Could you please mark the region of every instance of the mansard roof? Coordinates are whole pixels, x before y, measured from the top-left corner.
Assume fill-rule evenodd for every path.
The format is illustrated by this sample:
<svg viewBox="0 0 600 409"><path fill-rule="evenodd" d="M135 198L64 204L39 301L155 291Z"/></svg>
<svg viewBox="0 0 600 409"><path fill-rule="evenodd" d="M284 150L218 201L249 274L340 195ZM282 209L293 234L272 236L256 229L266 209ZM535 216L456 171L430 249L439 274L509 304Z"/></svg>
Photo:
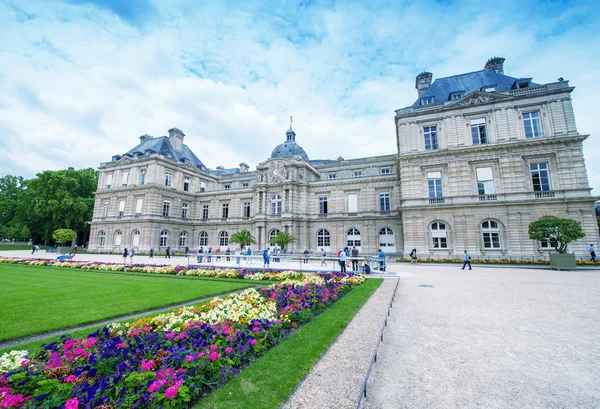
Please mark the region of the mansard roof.
<svg viewBox="0 0 600 409"><path fill-rule="evenodd" d="M206 167L190 149L184 144L181 152L176 151L172 146L167 136L156 137L152 137L148 135L144 135L141 143L123 155L123 156L138 157L157 153L182 163L189 163L202 170L208 170ZM116 155L113 159L119 160L122 156Z"/></svg>
<svg viewBox="0 0 600 409"><path fill-rule="evenodd" d="M420 106L422 98L434 97L433 103L444 102L450 100L450 94L456 92L463 92L465 96L474 91L480 91L487 87L493 87L495 92L505 92L515 88L518 80L528 81L532 78L517 78L498 73L497 72L484 69L483 70L436 79L427 90L423 92L412 106L413 107ZM530 83L531 87L539 84Z"/></svg>

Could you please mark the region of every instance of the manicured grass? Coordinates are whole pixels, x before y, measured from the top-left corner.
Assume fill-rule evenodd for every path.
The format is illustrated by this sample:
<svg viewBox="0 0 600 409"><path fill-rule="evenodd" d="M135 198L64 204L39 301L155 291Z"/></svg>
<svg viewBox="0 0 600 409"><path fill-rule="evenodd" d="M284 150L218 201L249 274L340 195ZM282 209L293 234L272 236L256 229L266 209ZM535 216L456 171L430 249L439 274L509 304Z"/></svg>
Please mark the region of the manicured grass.
<svg viewBox="0 0 600 409"><path fill-rule="evenodd" d="M303 326L289 338L252 364L236 377L194 406L194 409L244 409L248 408L259 409L276 409L288 399L296 385L305 377L312 367L378 287L384 279L368 279L360 286L353 288L351 292L309 323Z"/></svg>
<svg viewBox="0 0 600 409"><path fill-rule="evenodd" d="M23 244L0 244L0 251L21 250L30 250L31 252L32 246L33 245ZM48 247L49 246L41 246L42 251L44 249Z"/></svg>
<svg viewBox="0 0 600 409"><path fill-rule="evenodd" d="M0 299L0 340L4 340L84 323L180 302L213 295L248 287L255 283L234 283L200 280L182 280L168 276L152 277L103 274L82 270L73 270L2 264L0 268L0 287L3 293Z"/></svg>

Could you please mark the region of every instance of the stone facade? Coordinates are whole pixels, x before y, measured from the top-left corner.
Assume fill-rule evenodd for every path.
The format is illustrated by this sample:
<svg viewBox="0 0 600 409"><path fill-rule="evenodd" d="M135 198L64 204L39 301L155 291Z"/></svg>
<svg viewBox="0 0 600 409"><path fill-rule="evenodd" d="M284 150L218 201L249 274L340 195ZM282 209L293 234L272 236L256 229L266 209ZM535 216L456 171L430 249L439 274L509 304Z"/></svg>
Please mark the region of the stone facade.
<svg viewBox="0 0 600 409"><path fill-rule="evenodd" d="M416 82L419 99L412 106L395 111L398 154L349 160L312 160L296 142L294 130L287 130L285 141L274 149L270 157L251 171L243 162L238 168L209 170L184 144L185 133L174 127L167 136L154 138L148 135L140 136L140 144L124 155L115 155L110 162L101 164L89 245L92 250L117 251L131 246L141 251L206 247L237 249L227 241L235 231L247 230L256 237L255 251L270 245L270 236L281 230L297 237L287 250L294 252L325 250L329 253L353 244L364 254L374 254L380 247L387 253L405 253L416 247L420 255L438 257L458 256L467 248L474 255L495 257L545 257L548 244L531 241L526 233L529 223L542 217L554 216L571 218L582 221L587 237L569 248L585 255L585 243L598 243L598 233L581 144L588 136L577 133L570 95L573 89L566 80L539 86L529 79L504 76L503 58L494 57L482 71L431 81L432 73L420 73Z"/></svg>

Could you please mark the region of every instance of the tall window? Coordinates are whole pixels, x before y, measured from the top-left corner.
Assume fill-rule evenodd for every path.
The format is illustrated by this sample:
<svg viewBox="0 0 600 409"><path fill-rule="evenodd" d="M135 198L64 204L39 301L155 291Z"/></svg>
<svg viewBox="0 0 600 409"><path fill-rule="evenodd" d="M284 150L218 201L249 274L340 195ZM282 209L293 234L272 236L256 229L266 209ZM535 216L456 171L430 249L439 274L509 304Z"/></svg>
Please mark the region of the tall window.
<svg viewBox="0 0 600 409"><path fill-rule="evenodd" d="M484 168L477 168L476 171L477 175L478 193L480 195L490 195L495 193L494 185L492 167L486 167Z"/></svg>
<svg viewBox="0 0 600 409"><path fill-rule="evenodd" d="M382 192L384 193L380 193L380 211L390 211L390 193L388 192Z"/></svg>
<svg viewBox="0 0 600 409"><path fill-rule="evenodd" d="M188 211L189 205L187 203L183 203L185 204L182 204L182 219L187 219L188 217Z"/></svg>
<svg viewBox="0 0 600 409"><path fill-rule="evenodd" d="M160 238L160 247L166 247L168 242L168 238L169 234L167 230L163 230L161 233Z"/></svg>
<svg viewBox="0 0 600 409"><path fill-rule="evenodd" d="M119 211L118 215L121 217L125 216L124 215L125 209L125 200L121 200L119 203Z"/></svg>
<svg viewBox="0 0 600 409"><path fill-rule="evenodd" d="M186 177L188 176L184 177L184 185L183 187L184 191L189 191L190 183L190 177Z"/></svg>
<svg viewBox="0 0 600 409"><path fill-rule="evenodd" d="M439 198L443 197L442 185L441 172L427 172L428 186L428 192L429 198Z"/></svg>
<svg viewBox="0 0 600 409"><path fill-rule="evenodd" d="M431 126L427 127L424 127L424 135L425 149L427 150L431 150L438 149L437 126Z"/></svg>
<svg viewBox="0 0 600 409"><path fill-rule="evenodd" d="M228 219L229 209L229 205L228 203L224 203L222 206L222 218L226 219L227 217Z"/></svg>
<svg viewBox="0 0 600 409"><path fill-rule="evenodd" d="M105 202L104 204L103 202L103 217L108 217L109 207L109 202Z"/></svg>
<svg viewBox="0 0 600 409"><path fill-rule="evenodd" d="M136 202L136 207L135 214L137 215L141 215L142 212L143 200L142 198L138 198Z"/></svg>
<svg viewBox="0 0 600 409"><path fill-rule="evenodd" d="M319 197L319 213L322 214L327 214L328 212L328 208L327 203L328 205L327 198L328 197L323 196L321 197Z"/></svg>
<svg viewBox="0 0 600 409"><path fill-rule="evenodd" d="M138 231L137 229L133 231L132 236L132 242L134 247L138 247L139 246L140 234L139 229Z"/></svg>
<svg viewBox="0 0 600 409"><path fill-rule="evenodd" d="M207 220L209 216L209 205L205 205L207 204L203 205L202 215L202 219Z"/></svg>
<svg viewBox="0 0 600 409"><path fill-rule="evenodd" d="M390 252L395 252L395 236L393 230L387 227L382 227L379 232L379 247Z"/></svg>
<svg viewBox="0 0 600 409"><path fill-rule="evenodd" d="M481 226L484 248L491 249L498 249L501 247L500 242L500 230L497 222L490 220L488 220L483 222Z"/></svg>
<svg viewBox="0 0 600 409"><path fill-rule="evenodd" d="M226 231L222 231L219 235L219 245L222 246L228 246L229 240L229 236L227 232Z"/></svg>
<svg viewBox="0 0 600 409"><path fill-rule="evenodd" d="M115 237L114 242L115 246L121 246L122 240L122 232L120 231L116 231L115 233Z"/></svg>
<svg viewBox="0 0 600 409"><path fill-rule="evenodd" d="M353 193L354 194L348 194L347 199L348 197L348 213L357 213L358 211L358 207L357 194Z"/></svg>
<svg viewBox="0 0 600 409"><path fill-rule="evenodd" d="M482 119L470 120L471 125L471 129L472 139L473 145L484 144L488 143L486 128L486 123L484 118L480 118Z"/></svg>
<svg viewBox="0 0 600 409"><path fill-rule="evenodd" d="M353 246L360 247L361 245L361 237L360 232L357 228L352 228L347 231L347 246L351 247Z"/></svg>
<svg viewBox="0 0 600 409"><path fill-rule="evenodd" d="M112 174L108 174L106 177L106 189L110 189L112 184L112 179L113 175Z"/></svg>
<svg viewBox="0 0 600 409"><path fill-rule="evenodd" d="M328 230L324 229L320 229L317 233L317 245L319 248L322 247L329 247L330 245L330 234Z"/></svg>
<svg viewBox="0 0 600 409"><path fill-rule="evenodd" d="M169 187L172 186L172 172L166 172L165 175L165 186Z"/></svg>
<svg viewBox="0 0 600 409"><path fill-rule="evenodd" d="M205 182L201 182L200 185L200 192L205 192L206 188L206 184Z"/></svg>
<svg viewBox="0 0 600 409"><path fill-rule="evenodd" d="M100 231L98 234L99 244L100 247L103 247L105 244L105 233L104 231Z"/></svg>
<svg viewBox="0 0 600 409"><path fill-rule="evenodd" d="M146 169L142 169L140 170L139 179L139 183L140 185L144 185L145 181Z"/></svg>
<svg viewBox="0 0 600 409"><path fill-rule="evenodd" d="M550 181L549 177L548 164L544 162L545 163L531 163L530 168L534 191L550 191L551 189Z"/></svg>
<svg viewBox="0 0 600 409"><path fill-rule="evenodd" d="M275 237L281 232L277 229L272 229L269 234L269 242L271 247L275 247L276 245L276 243L274 241Z"/></svg>
<svg viewBox="0 0 600 409"><path fill-rule="evenodd" d="M199 246L207 246L208 244L208 233L204 231L201 231L199 235Z"/></svg>
<svg viewBox="0 0 600 409"><path fill-rule="evenodd" d="M271 197L271 214L281 214L282 210L282 200L280 194L276 194Z"/></svg>
<svg viewBox="0 0 600 409"><path fill-rule="evenodd" d="M432 247L437 249L438 248L448 248L447 239L447 233L446 224L442 222L434 222L431 226Z"/></svg>
<svg viewBox="0 0 600 409"><path fill-rule="evenodd" d="M251 202L248 201L243 203L243 217L245 218L249 218L250 216L250 210Z"/></svg>
<svg viewBox="0 0 600 409"><path fill-rule="evenodd" d="M164 201L163 204L163 216L166 217L170 216L170 202L168 201Z"/></svg>
<svg viewBox="0 0 600 409"><path fill-rule="evenodd" d="M124 171L122 174L122 187L126 187L128 185L128 181L129 171Z"/></svg>
<svg viewBox="0 0 600 409"><path fill-rule="evenodd" d="M525 138L531 138L538 137L542 136L542 131L540 119L539 110L534 112L522 113L525 132Z"/></svg>
<svg viewBox="0 0 600 409"><path fill-rule="evenodd" d="M187 233L186 231L182 231L180 234L179 241L179 245L180 247L184 247L187 246Z"/></svg>

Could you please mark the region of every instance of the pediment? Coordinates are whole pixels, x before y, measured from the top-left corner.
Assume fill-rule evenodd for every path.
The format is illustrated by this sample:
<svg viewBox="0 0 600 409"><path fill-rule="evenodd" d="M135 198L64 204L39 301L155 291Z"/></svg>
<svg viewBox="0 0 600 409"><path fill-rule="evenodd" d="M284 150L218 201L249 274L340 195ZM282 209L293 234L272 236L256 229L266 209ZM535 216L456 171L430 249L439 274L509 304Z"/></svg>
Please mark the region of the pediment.
<svg viewBox="0 0 600 409"><path fill-rule="evenodd" d="M512 98L510 96L480 91L474 91L457 101L452 103L445 106L444 109L466 106L479 105L508 99Z"/></svg>
<svg viewBox="0 0 600 409"><path fill-rule="evenodd" d="M116 162L120 165L125 165L129 164L134 163L134 160L127 156L125 156Z"/></svg>

